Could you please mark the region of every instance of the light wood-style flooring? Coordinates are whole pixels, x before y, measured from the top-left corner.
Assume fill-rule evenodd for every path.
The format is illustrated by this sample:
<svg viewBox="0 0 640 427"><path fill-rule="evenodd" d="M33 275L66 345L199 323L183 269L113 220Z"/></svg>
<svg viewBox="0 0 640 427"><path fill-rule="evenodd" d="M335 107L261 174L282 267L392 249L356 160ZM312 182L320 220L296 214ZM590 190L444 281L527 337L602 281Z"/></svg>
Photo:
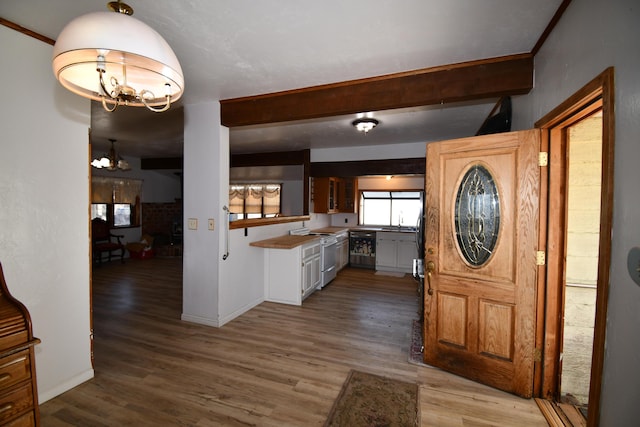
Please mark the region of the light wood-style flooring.
<svg viewBox="0 0 640 427"><path fill-rule="evenodd" d="M181 321L181 258L158 258L149 260L129 260L124 264L113 262L94 269L93 285L95 378L41 405L42 426L322 426L350 370L355 369L414 382L420 384L420 410L422 426L547 426L534 400L525 400L432 368L408 363L412 320L417 318L419 304L415 281L408 275L403 278L374 275L373 271L347 268L328 286L312 295L299 307L265 302L220 328L210 327Z"/></svg>

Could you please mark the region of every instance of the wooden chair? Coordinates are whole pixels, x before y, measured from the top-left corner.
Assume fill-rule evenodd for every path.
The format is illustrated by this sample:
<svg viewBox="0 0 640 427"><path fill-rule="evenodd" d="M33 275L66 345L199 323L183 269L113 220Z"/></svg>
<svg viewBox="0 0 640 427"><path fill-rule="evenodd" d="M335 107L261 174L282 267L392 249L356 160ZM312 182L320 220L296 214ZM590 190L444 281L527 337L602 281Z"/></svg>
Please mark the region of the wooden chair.
<svg viewBox="0 0 640 427"><path fill-rule="evenodd" d="M108 253L108 261L111 261L113 252L120 251L121 262L124 263L125 246L122 243L120 239L124 237L123 235L116 235L111 233L108 223L100 218L94 218L92 221L92 247L94 263L99 264L102 262L102 253Z"/></svg>

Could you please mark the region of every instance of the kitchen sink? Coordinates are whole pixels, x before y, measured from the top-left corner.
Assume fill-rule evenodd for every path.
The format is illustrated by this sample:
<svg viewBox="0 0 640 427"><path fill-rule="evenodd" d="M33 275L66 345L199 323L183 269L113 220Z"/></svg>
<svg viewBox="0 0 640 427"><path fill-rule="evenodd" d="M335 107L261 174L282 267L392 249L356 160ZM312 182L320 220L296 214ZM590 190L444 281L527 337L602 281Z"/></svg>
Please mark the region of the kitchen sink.
<svg viewBox="0 0 640 427"><path fill-rule="evenodd" d="M400 227L396 226L390 226L388 227L382 227L381 230L383 231L387 231L406 232L414 232L416 231L416 227L412 227L404 226Z"/></svg>

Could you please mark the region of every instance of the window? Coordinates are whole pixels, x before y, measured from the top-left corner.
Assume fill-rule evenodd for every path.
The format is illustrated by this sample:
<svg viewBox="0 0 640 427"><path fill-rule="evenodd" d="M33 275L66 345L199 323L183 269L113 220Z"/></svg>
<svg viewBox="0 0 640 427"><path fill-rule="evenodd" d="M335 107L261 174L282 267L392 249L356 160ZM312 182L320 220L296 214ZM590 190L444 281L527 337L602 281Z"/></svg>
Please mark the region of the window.
<svg viewBox="0 0 640 427"><path fill-rule="evenodd" d="M362 191L360 199L360 224L364 225L387 226L408 226L415 227L422 210L423 191Z"/></svg>
<svg viewBox="0 0 640 427"><path fill-rule="evenodd" d="M106 221L113 227L134 227L139 225L140 212L139 212L142 181L129 179L102 177L94 176L92 179L92 193L91 220L97 217Z"/></svg>
<svg viewBox="0 0 640 427"><path fill-rule="evenodd" d="M230 213L234 215L236 219L246 219L276 217L280 215L281 184L232 184L229 188L229 195Z"/></svg>

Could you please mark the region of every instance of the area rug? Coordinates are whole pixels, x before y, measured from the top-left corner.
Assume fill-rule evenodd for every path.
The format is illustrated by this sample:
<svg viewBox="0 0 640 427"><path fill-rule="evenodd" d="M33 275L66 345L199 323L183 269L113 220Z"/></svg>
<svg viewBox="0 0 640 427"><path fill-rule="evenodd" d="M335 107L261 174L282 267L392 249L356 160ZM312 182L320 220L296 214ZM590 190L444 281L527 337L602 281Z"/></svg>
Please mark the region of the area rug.
<svg viewBox="0 0 640 427"><path fill-rule="evenodd" d="M375 274L376 275L383 276L398 277L400 278L405 276L405 273L399 272L380 271L376 271Z"/></svg>
<svg viewBox="0 0 640 427"><path fill-rule="evenodd" d="M352 370L349 374L336 401L335 401L324 427L414 427L419 425L418 404L418 388L417 384L406 382L358 371Z"/></svg>

